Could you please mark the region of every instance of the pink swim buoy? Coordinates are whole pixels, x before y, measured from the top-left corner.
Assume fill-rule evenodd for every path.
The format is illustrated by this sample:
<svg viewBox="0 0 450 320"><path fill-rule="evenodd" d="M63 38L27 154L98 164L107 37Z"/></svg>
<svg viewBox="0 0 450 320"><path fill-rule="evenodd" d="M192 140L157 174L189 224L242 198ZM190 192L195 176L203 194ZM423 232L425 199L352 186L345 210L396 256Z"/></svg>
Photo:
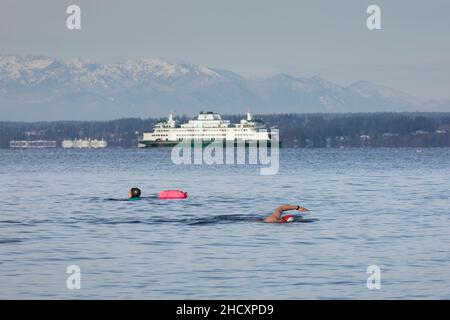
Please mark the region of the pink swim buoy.
<svg viewBox="0 0 450 320"><path fill-rule="evenodd" d="M184 192L180 190L166 190L159 192L158 196L159 198L160 199L186 199L188 196L187 192Z"/></svg>

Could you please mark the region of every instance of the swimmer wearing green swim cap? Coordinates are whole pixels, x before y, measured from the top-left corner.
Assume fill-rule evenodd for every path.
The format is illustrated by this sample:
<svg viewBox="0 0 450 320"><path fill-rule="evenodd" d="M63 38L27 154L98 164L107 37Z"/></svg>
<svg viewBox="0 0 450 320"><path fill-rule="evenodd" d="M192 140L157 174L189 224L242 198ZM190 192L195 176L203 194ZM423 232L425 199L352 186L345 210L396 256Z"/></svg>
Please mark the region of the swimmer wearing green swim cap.
<svg viewBox="0 0 450 320"><path fill-rule="evenodd" d="M130 200L139 200L141 195L141 190L139 188L135 187L131 188L128 194L129 201Z"/></svg>
<svg viewBox="0 0 450 320"><path fill-rule="evenodd" d="M284 217L281 217L281 213L292 210L296 210L300 212L306 212L310 210L308 209L298 205L282 205L275 209L271 216L265 218L264 220L265 222L274 223L280 223L293 221L293 217L291 221L291 219L284 219Z"/></svg>

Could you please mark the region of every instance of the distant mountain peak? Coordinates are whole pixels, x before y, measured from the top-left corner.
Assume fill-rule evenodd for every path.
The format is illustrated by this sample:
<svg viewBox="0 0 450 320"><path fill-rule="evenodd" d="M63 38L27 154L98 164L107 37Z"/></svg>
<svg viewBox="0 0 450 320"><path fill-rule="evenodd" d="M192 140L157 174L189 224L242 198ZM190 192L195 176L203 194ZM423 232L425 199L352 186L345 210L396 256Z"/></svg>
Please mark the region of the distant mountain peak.
<svg viewBox="0 0 450 320"><path fill-rule="evenodd" d="M272 81L297 81L298 79L298 78L292 75L284 73L279 73L281 74L276 74L267 78L267 80Z"/></svg>
<svg viewBox="0 0 450 320"><path fill-rule="evenodd" d="M339 85L338 85L335 83L325 79L322 77L316 75L310 78L311 81L323 87L324 88L335 90L340 90L343 88Z"/></svg>
<svg viewBox="0 0 450 320"><path fill-rule="evenodd" d="M398 90L396 90L386 86L369 82L369 81L363 80L356 82L346 88L351 91L358 94L365 98L372 99L378 98L391 99L396 100L402 106L407 105L411 107L421 107L425 104L418 99L410 95Z"/></svg>
<svg viewBox="0 0 450 320"><path fill-rule="evenodd" d="M427 104L409 95L385 86L371 83L363 80L344 87L320 76L300 77L283 73L260 79L247 79L231 71L196 65L185 62L175 62L160 58L150 58L132 59L106 64L79 58L64 60L41 56L0 55L0 118L8 120L71 120L75 119L86 120L106 119L135 116L164 116L170 108L180 114L193 115L206 105L215 111L225 113L242 113L251 108L255 113L348 112L402 111L429 110L430 106L440 110L448 108L448 103L443 102Z"/></svg>

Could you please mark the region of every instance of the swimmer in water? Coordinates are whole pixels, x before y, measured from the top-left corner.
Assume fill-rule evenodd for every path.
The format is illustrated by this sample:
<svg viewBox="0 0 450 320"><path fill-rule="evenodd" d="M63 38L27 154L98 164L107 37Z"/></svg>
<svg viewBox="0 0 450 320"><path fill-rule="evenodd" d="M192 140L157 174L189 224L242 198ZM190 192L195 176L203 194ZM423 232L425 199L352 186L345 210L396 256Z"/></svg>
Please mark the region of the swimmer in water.
<svg viewBox="0 0 450 320"><path fill-rule="evenodd" d="M283 219L283 217L281 217L281 214L286 211L295 210L302 212L306 212L310 210L309 209L302 207L298 205L282 205L275 209L271 216L265 218L264 221L266 222L273 223L277 223L290 222L287 220Z"/></svg>
<svg viewBox="0 0 450 320"><path fill-rule="evenodd" d="M134 188L131 188L128 194L128 198L131 200L136 200L140 199L141 194L141 190L138 188L136 187L132 187Z"/></svg>

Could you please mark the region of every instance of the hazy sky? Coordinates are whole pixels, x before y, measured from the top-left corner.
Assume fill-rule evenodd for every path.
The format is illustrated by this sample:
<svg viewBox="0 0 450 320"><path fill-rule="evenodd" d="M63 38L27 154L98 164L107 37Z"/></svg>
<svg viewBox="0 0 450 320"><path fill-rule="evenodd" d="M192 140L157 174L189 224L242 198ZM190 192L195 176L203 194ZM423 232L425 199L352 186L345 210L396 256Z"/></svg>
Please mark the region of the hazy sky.
<svg viewBox="0 0 450 320"><path fill-rule="evenodd" d="M148 0L144 1L86 0L41 0L37 1L13 0L0 0L0 53L25 54L43 54L58 58L79 57L102 62L110 62L127 58L158 57L231 70L245 76L264 76L282 72L300 76L319 75L343 85L364 79L402 90L424 99L450 98L450 0L370 0L189 0ZM66 27L66 7L71 4L80 5L82 12L82 31L69 31ZM382 30L369 31L366 26L366 8L371 4L378 4L382 10Z"/></svg>

